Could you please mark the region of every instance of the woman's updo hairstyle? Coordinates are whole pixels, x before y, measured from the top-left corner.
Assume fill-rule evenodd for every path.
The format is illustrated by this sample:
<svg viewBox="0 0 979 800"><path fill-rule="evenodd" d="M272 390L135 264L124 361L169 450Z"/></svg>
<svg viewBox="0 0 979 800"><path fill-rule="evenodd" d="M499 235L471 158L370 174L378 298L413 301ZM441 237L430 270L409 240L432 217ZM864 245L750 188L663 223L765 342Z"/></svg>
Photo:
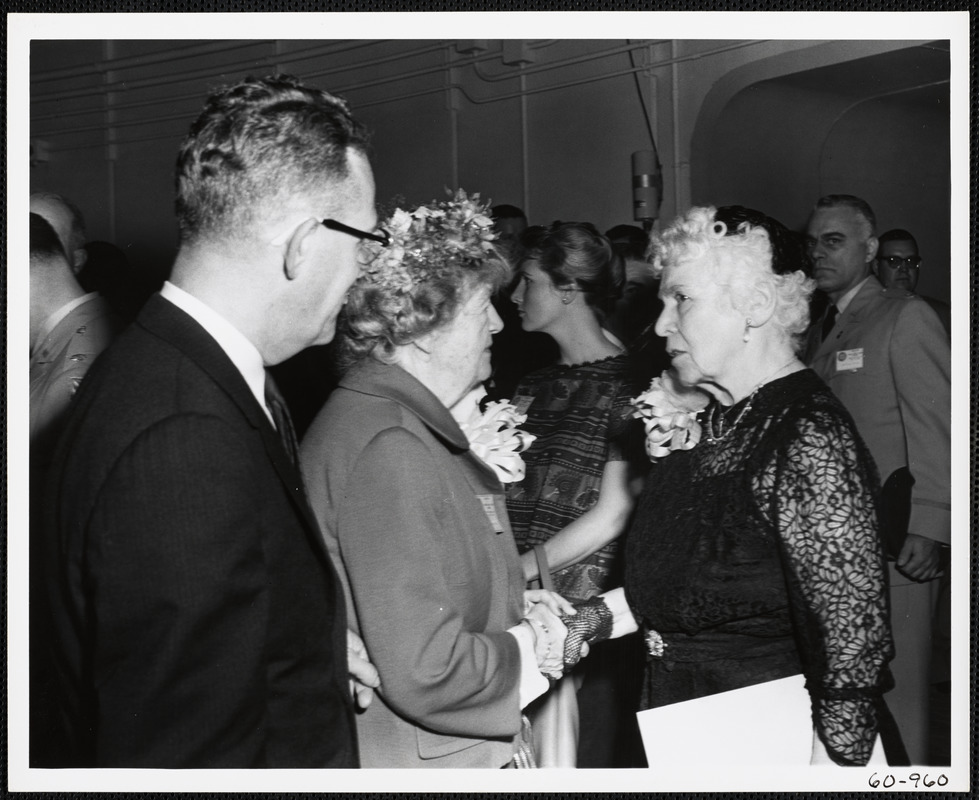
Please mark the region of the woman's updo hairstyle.
<svg viewBox="0 0 979 800"><path fill-rule="evenodd" d="M777 275L785 275L797 271L807 272L808 262L801 234L791 231L776 219L770 217L759 211L738 205L719 207L714 214L715 222L723 223L726 229L725 235L736 235L751 227L763 228L768 235L771 251L771 271Z"/></svg>
<svg viewBox="0 0 979 800"><path fill-rule="evenodd" d="M528 251L524 260L535 259L541 270L548 275L557 288L572 287L581 291L588 305L596 311L600 319L610 312L616 301L621 295L625 280L624 264L620 256L615 253L609 240L590 223L566 222L556 222L534 234L527 243Z"/></svg>
<svg viewBox="0 0 979 800"><path fill-rule="evenodd" d="M369 357L385 363L393 362L397 347L406 345L450 322L474 291L484 285L495 291L506 283L510 275L510 267L494 245L495 235L488 206L480 204L478 194L469 197L460 189L449 201L434 201L409 213L399 208L381 225L390 235L390 243L365 242L365 263L361 275L351 289L337 325L336 358L339 369L344 371Z"/></svg>
<svg viewBox="0 0 979 800"><path fill-rule="evenodd" d="M806 274L807 262L801 238L776 220L759 211L741 206L726 206L718 209L711 207L694 207L654 238L649 249L655 275L659 276L666 265L694 262L702 259L712 269L715 282L728 288L733 308L740 309L753 288L761 284L770 284L775 291L776 307L772 322L797 348L809 322L809 299L815 284Z"/></svg>

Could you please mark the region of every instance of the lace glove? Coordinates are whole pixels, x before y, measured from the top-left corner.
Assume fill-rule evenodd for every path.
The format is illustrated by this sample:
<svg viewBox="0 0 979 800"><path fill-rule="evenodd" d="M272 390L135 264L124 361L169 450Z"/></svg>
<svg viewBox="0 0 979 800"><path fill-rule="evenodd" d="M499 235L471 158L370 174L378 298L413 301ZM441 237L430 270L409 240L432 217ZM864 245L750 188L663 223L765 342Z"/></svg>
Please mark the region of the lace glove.
<svg viewBox="0 0 979 800"><path fill-rule="evenodd" d="M580 603L574 604L578 614L571 616L563 616L562 620L567 628L564 650L564 668L566 673L580 661L582 645L586 642L590 645L610 638L613 626L613 614L602 597L597 596Z"/></svg>

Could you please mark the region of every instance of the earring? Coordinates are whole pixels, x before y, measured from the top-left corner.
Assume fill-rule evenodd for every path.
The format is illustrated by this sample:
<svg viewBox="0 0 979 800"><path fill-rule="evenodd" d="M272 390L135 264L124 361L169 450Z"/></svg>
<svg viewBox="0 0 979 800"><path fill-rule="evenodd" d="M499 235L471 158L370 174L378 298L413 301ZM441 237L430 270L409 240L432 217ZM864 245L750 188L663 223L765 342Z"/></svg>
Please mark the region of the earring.
<svg viewBox="0 0 979 800"><path fill-rule="evenodd" d="M561 302L566 305L570 304L573 301L574 297L570 290L565 290L561 298Z"/></svg>
<svg viewBox="0 0 979 800"><path fill-rule="evenodd" d="M751 319L747 318L743 335L743 342L747 343L750 338Z"/></svg>

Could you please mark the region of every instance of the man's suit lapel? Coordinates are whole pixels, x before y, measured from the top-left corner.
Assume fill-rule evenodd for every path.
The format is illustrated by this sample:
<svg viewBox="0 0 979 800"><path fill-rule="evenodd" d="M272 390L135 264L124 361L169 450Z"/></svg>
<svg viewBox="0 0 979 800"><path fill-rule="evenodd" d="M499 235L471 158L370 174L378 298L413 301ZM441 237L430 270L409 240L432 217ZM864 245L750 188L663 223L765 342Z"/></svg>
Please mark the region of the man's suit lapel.
<svg viewBox="0 0 979 800"><path fill-rule="evenodd" d="M224 351L196 320L157 294L147 302L137 322L155 335L169 342L207 373L235 404L250 425L260 434L270 460L287 490L291 500L325 554L326 550L315 518L308 504L298 466L294 464L286 452L279 436L240 373Z"/></svg>
<svg viewBox="0 0 979 800"><path fill-rule="evenodd" d="M874 276L870 276L838 318L834 327L827 338L823 340L816 350L813 359L820 358L840 349L845 349L845 344L853 330L859 327L861 323L865 318L868 307L879 294L882 288Z"/></svg>

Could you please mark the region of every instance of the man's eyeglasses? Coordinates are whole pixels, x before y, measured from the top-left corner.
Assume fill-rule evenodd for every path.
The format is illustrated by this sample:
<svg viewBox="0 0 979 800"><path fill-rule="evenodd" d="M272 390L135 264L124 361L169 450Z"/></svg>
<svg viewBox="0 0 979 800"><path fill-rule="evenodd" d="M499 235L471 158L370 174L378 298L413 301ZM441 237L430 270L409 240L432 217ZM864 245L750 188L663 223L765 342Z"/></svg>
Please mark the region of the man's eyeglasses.
<svg viewBox="0 0 979 800"><path fill-rule="evenodd" d="M891 268L897 269L904 265L910 270L918 270L922 260L920 256L915 255L907 257L891 256L879 256L878 260Z"/></svg>
<svg viewBox="0 0 979 800"><path fill-rule="evenodd" d="M326 228L344 233L363 240L368 240L380 243L383 247L390 245L390 235L385 229L379 229L375 232L367 232L347 225L332 219L325 219L320 222Z"/></svg>
<svg viewBox="0 0 979 800"><path fill-rule="evenodd" d="M376 242L386 247L390 244L390 235L385 229L379 229L374 232L369 232L358 229L335 220L327 218L320 221L323 226L329 229L344 233L359 239ZM280 235L270 242L273 246L282 246L289 238L293 234L294 230L290 230Z"/></svg>

